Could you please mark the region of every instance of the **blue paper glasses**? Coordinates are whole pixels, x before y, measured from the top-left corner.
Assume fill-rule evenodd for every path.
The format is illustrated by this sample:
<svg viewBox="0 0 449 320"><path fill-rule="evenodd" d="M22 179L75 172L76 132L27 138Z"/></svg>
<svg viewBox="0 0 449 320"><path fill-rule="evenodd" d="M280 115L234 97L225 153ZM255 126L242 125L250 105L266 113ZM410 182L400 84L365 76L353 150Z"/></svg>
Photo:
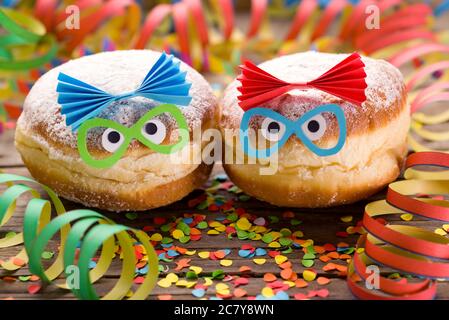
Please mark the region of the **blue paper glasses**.
<svg viewBox="0 0 449 320"><path fill-rule="evenodd" d="M295 134L309 150L319 156L329 156L338 153L344 145L347 132L346 121L343 110L337 104L326 104L317 107L306 113L296 121L291 121L280 114L268 108L253 108L245 112L240 125L240 142L244 151L248 156L256 158L267 158L280 149L286 142L291 135ZM315 144L325 134L327 127L326 120L323 116L324 113L330 113L335 115L339 128L339 136L336 145L330 148L322 148ZM260 132L265 139L270 143L270 147L265 149L256 148L251 145L249 133L251 132L249 126L252 118L258 116L265 117L261 125Z"/></svg>

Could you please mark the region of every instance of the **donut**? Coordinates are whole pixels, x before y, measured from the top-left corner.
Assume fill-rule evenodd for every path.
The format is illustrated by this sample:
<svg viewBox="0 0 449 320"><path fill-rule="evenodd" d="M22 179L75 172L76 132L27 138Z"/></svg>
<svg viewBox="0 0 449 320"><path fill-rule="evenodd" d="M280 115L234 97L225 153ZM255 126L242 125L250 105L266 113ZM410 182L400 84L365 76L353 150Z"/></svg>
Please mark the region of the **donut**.
<svg viewBox="0 0 449 320"><path fill-rule="evenodd" d="M199 73L175 58L170 58L170 66L179 67L179 74L185 78L184 88L189 88L190 101L183 106L170 105L185 121L187 133L186 145L190 151L186 153L179 150L171 154L158 152L136 139L131 139L123 151L123 155L110 167L95 167L82 159L78 141L82 130L76 131L68 124L69 116L62 113L60 88L61 74L77 85L82 81L87 91L102 95L103 91L121 98L107 100L111 102L100 111L97 119L109 120L124 128L132 128L148 113L162 106L162 102L143 96L126 98L126 92L133 92L144 83L146 75L152 67L156 68L162 53L149 50L109 51L69 61L47 72L35 83L25 100L22 113L17 123L15 144L27 168L35 179L51 188L64 198L87 206L112 211L141 211L166 205L181 199L208 180L213 164L200 161L172 161L181 157L192 157L193 152L201 152L202 146L192 138L193 132L218 127L218 102L209 84ZM108 127L92 128L87 134L85 147L93 158L105 159L119 142L121 135ZM151 125L145 124L147 132L156 129L158 142L154 137L154 145L169 146L179 140L180 132L177 121L168 113L159 113L154 115ZM171 78L173 73L165 73L158 80ZM80 100L81 105L90 105ZM72 85L62 84L62 88Z"/></svg>
<svg viewBox="0 0 449 320"><path fill-rule="evenodd" d="M235 184L248 194L277 206L314 208L335 206L352 203L373 195L398 177L408 150L406 138L410 122L410 108L406 101L406 91L400 71L386 61L359 56L364 65L366 89L364 102L359 105L332 94L316 88L293 89L262 103L259 107L271 110L287 121L296 122L310 112L324 106L335 105L344 115L346 129L345 138L340 150L334 154L319 155L315 153L296 135L289 136L284 145L277 150L275 165L265 159L248 160L249 156L242 152L242 144L235 137L242 134L240 127L245 114L252 110L243 110L239 103L239 79L234 80L226 89L220 104L221 114L219 124L224 140L224 148L233 155L227 155L223 162L226 173ZM273 59L260 64L259 68L278 79L291 83L307 83L319 77L348 57L348 54L333 54L313 52L302 52ZM300 130L305 136L312 137L319 124L321 133L313 143L323 148L334 146L340 138L341 129L337 117L331 113L324 112L318 120L305 122L295 130ZM282 134L276 119L260 116L252 119L250 125L256 132L267 131L270 126L277 127L275 133ZM269 174L262 172L270 166L274 168ZM236 161L240 154L244 154L244 161Z"/></svg>

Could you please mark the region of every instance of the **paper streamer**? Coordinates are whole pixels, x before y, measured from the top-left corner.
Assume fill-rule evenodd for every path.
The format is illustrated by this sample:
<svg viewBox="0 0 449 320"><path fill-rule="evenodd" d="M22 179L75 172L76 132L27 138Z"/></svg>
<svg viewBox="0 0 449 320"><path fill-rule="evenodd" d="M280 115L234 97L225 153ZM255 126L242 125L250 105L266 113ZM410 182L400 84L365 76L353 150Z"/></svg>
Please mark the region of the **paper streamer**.
<svg viewBox="0 0 449 320"><path fill-rule="evenodd" d="M392 57L390 61L396 66L399 67L415 61L418 57L423 63L409 78L406 83L406 87L409 94L409 103L411 107L412 118L411 131L408 137L409 144L412 150L419 152L424 151L433 151L428 142L449 141L449 131L431 130L432 125L433 126L449 122L449 113L447 109L431 115L425 113L427 107L437 102L441 103L449 101L449 75L448 71L449 65L449 46L433 43L426 43L411 47L403 51ZM428 143L425 144L416 138L417 136ZM438 150L448 152L449 150Z"/></svg>
<svg viewBox="0 0 449 320"><path fill-rule="evenodd" d="M46 31L44 26L38 21L27 15L12 9L0 7L0 24L8 33L0 37L0 70L25 70L41 66L52 59L56 54L58 48L54 37L50 36L46 36ZM40 51L39 47L48 47L47 51L40 56L34 57L35 53ZM31 58L25 59L16 59L18 50L21 56L32 56Z"/></svg>
<svg viewBox="0 0 449 320"><path fill-rule="evenodd" d="M122 270L119 279L115 285L102 299L145 299L151 292L156 283L158 276L158 259L147 234L143 231L116 224L108 218L92 210L76 210L67 212L58 196L50 189L29 178L4 173L0 173L0 183L8 187L0 196L0 227L4 227L15 213L17 202L23 195L30 195L31 199L26 205L23 223L23 232L10 237L0 238L0 249L24 244L24 248L14 257L1 264L4 269L13 271L21 267L14 263L18 260L29 264L30 271L45 282L51 282L62 288L69 288L80 299L99 299L94 289L93 284L105 275L114 257L116 240L121 250ZM136 261L135 252L136 246L141 248L146 257L149 268L144 280L135 292L131 292L134 276ZM59 232L60 236L60 243L58 255L50 267L46 268L42 265L41 256L50 239ZM56 283L60 275L66 271L66 276L70 276L74 265L79 271L79 283ZM43 189L49 200L42 199L40 193L28 184L37 184ZM90 270L89 264L99 248L101 252L94 269ZM80 248L78 262L75 256L77 247ZM52 209L56 212L57 217L51 220Z"/></svg>
<svg viewBox="0 0 449 320"><path fill-rule="evenodd" d="M387 215L409 213L428 219L443 222L449 222L449 200L445 198L449 192L449 154L434 152L420 152L409 155L406 162L405 180L391 183L388 188L386 200L375 201L366 206L362 224L368 233L360 238L356 252L350 266L347 280L350 289L354 295L362 299L414 299L431 299L435 297L436 291L436 279L449 280L449 239L436 233L413 226L390 224L380 217ZM379 288L373 289L366 286L366 282L372 273L367 270L367 266L371 264L384 266L397 270L401 273L417 276L419 280L393 280L383 276L379 280ZM433 166L443 170L435 172L428 171L424 166ZM434 197L440 195L444 197Z"/></svg>

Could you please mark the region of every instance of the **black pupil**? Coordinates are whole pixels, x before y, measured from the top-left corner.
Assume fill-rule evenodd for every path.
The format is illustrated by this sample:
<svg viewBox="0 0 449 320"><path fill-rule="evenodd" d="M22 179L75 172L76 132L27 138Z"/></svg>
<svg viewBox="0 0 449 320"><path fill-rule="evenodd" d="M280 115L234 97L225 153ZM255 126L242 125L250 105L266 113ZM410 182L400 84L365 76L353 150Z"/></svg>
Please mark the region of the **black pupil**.
<svg viewBox="0 0 449 320"><path fill-rule="evenodd" d="M145 132L150 135L153 135L157 132L157 128L156 124L150 122L145 125Z"/></svg>
<svg viewBox="0 0 449 320"><path fill-rule="evenodd" d="M307 126L308 126L308 130L313 133L317 132L318 130L319 132L320 127L319 123L315 120L313 120L309 122Z"/></svg>
<svg viewBox="0 0 449 320"><path fill-rule="evenodd" d="M108 134L108 139L111 143L115 143L114 144L119 142L120 140L120 135L117 131L113 131Z"/></svg>
<svg viewBox="0 0 449 320"><path fill-rule="evenodd" d="M268 131L271 133L278 133L280 130L280 125L276 122L271 122L268 126Z"/></svg>

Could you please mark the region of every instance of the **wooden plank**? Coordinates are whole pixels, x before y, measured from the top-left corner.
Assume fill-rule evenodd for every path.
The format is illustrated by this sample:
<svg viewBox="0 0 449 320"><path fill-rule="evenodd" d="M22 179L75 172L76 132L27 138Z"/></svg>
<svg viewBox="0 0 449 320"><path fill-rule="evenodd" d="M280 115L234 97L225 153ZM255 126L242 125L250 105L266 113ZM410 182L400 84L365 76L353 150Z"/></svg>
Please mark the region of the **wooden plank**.
<svg viewBox="0 0 449 320"><path fill-rule="evenodd" d="M31 282L21 282L17 281L14 283L2 284L0 281L0 298L30 299L50 299L54 300L67 299L75 299L70 291L62 289L52 285L47 286L43 288L37 294L31 295L26 290ZM314 290L325 289L329 289L329 296L325 299L336 299L340 300L349 299L354 299L353 295L347 288L346 281L342 279L332 279L329 285L321 286L314 282L310 283L307 288L292 288L288 290L289 295L292 299L295 293L299 293L306 294L310 291ZM153 291L149 299L157 299L157 295L162 295L171 294L173 299L192 300L197 300L192 294L190 289L173 286L168 290L156 286ZM250 278L248 285L239 287L246 290L249 296L256 296L265 285L264 281L259 278ZM95 286L97 293L101 295L107 292L115 283L116 279L106 278L101 280ZM445 300L449 299L449 282L440 282L438 286L436 299L441 300ZM210 298L215 296L215 285L218 281L214 281L214 285L210 286L206 292L206 297ZM232 291L234 288L233 284L228 283ZM321 298L315 297L314 300L320 300Z"/></svg>
<svg viewBox="0 0 449 320"><path fill-rule="evenodd" d="M23 163L18 152L16 150L14 144L14 130L8 130L1 134L0 135L0 168L5 167L23 166Z"/></svg>

